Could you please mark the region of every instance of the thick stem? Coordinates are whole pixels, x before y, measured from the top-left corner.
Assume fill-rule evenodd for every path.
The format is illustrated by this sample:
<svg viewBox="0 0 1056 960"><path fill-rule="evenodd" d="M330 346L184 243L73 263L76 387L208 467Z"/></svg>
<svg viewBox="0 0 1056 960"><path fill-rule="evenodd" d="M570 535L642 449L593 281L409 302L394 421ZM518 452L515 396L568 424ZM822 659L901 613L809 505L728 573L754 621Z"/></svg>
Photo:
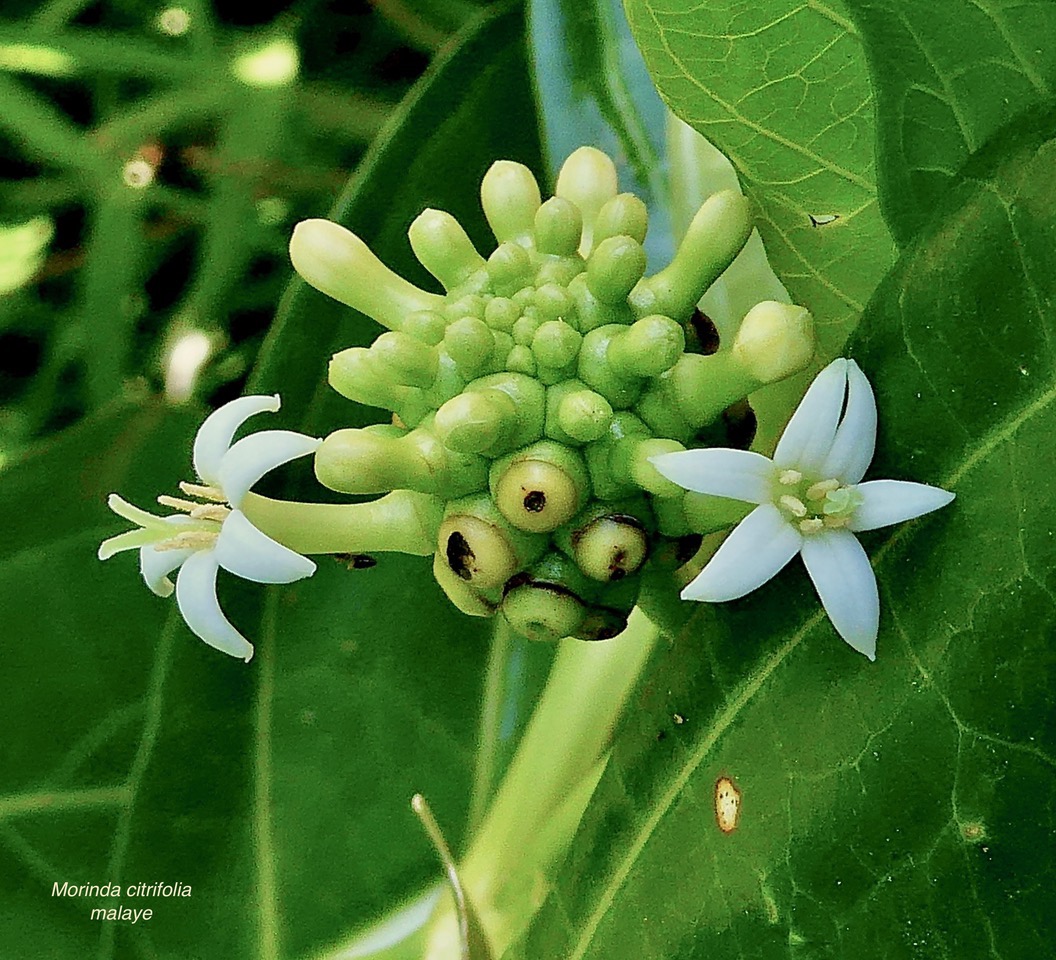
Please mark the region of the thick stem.
<svg viewBox="0 0 1056 960"><path fill-rule="evenodd" d="M544 691L515 756L465 858L461 873L471 901L478 907L496 955L502 955L512 936L528 921L536 905L519 899L509 903L505 893L543 874L570 844L600 771L599 767L627 701L660 635L654 625L637 609L624 633L614 640L593 644L572 640L563 641ZM565 802L574 792L578 798L576 810L568 810ZM558 837L548 827L559 821L564 829Z"/></svg>
<svg viewBox="0 0 1056 960"><path fill-rule="evenodd" d="M434 496L399 489L372 502L352 504L324 504L281 501L250 493L242 501L242 510L255 526L280 543L301 554L395 552L426 556L434 553L443 512L443 503Z"/></svg>

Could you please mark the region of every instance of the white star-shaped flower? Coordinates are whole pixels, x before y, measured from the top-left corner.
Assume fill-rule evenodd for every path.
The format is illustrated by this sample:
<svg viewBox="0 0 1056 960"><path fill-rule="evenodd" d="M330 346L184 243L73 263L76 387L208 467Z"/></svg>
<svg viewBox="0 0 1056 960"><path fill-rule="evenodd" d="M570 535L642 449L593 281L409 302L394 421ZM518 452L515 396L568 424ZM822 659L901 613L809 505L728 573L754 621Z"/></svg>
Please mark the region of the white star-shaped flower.
<svg viewBox="0 0 1056 960"><path fill-rule="evenodd" d="M660 473L685 489L758 504L733 531L698 576L681 593L683 599L718 602L740 598L772 578L799 552L829 617L840 636L855 649L874 661L879 619L877 583L867 556L854 534L895 524L939 509L954 500L954 494L929 485L893 480L861 481L874 455L877 419L875 399L868 380L854 361L841 358L832 362L814 380L786 428L771 459L753 452L722 448L690 450L651 458Z"/></svg>
<svg viewBox="0 0 1056 960"><path fill-rule="evenodd" d="M200 502L167 496L158 496L158 502L182 512L164 518L140 509L112 493L107 501L112 511L140 527L104 541L97 552L102 561L124 550L139 548L141 573L151 591L165 598L175 592L180 613L190 629L205 642L223 652L250 661L254 646L225 618L216 595L216 578L220 567L243 578L264 584L289 583L311 575L317 569L315 563L282 545L255 527L239 508L249 489L271 469L315 451L321 440L287 430L261 431L232 443L235 432L253 414L278 411L281 399L277 396L243 396L220 407L203 422L193 444L193 464L202 484L180 483L181 491ZM179 567L175 588L168 576Z"/></svg>

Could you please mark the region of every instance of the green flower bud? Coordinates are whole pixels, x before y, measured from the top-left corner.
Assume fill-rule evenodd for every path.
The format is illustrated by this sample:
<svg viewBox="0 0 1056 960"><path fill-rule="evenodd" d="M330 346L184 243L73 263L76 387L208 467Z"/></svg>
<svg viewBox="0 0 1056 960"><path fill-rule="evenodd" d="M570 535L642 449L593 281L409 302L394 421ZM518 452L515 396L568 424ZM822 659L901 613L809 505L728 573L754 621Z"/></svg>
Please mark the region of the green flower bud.
<svg viewBox="0 0 1056 960"><path fill-rule="evenodd" d="M484 318L489 327L494 331L511 332L516 321L521 315L521 308L514 301L504 297L495 297L486 304Z"/></svg>
<svg viewBox="0 0 1056 960"><path fill-rule="evenodd" d="M531 344L531 349L540 364L558 369L568 366L576 357L583 338L573 327L561 320L552 320L541 324L535 332Z"/></svg>
<svg viewBox="0 0 1056 960"><path fill-rule="evenodd" d="M672 367L683 354L685 347L685 335L683 327L667 316L655 315L639 320L631 326L614 332L607 347L607 360L618 375L628 378L641 377L655 377Z"/></svg>
<svg viewBox="0 0 1056 960"><path fill-rule="evenodd" d="M567 317L571 318L574 314L574 304L571 298L563 287L555 283L545 283L536 289L533 305L538 316L544 321L557 320L563 320Z"/></svg>
<svg viewBox="0 0 1056 960"><path fill-rule="evenodd" d="M576 325L581 333L585 334L601 326L617 323L622 324L631 322L634 318L626 303L618 304L606 303L602 301L592 292L588 283L587 274L583 272L573 278L568 285L567 290L575 305L575 310L578 321Z"/></svg>
<svg viewBox="0 0 1056 960"><path fill-rule="evenodd" d="M437 351L403 332L387 332L376 339L370 350L378 365L379 369L397 383L413 387L430 388L436 379L439 365Z"/></svg>
<svg viewBox="0 0 1056 960"><path fill-rule="evenodd" d="M645 438L629 437L615 442L611 456L610 463L615 472L629 476L636 485L659 498L672 497L681 497L684 492L683 488L662 476L650 462L650 458L662 454L682 451L686 448L678 441L662 438Z"/></svg>
<svg viewBox="0 0 1056 960"><path fill-rule="evenodd" d="M467 393L496 390L506 394L512 401L517 411L514 432L510 439L510 448L517 449L542 439L546 405L544 386L534 378L520 373L507 371L482 377L468 384L465 389Z"/></svg>
<svg viewBox="0 0 1056 960"><path fill-rule="evenodd" d="M528 347L532 344L536 332L543 322L532 306L529 312L524 314L514 323L512 333L515 342L520 345Z"/></svg>
<svg viewBox="0 0 1056 960"><path fill-rule="evenodd" d="M685 496L673 496L669 497L656 497L651 502L656 519L658 532L667 538L681 538L696 531L694 526L689 522L685 508Z"/></svg>
<svg viewBox="0 0 1056 960"><path fill-rule="evenodd" d="M423 266L449 291L463 283L475 272L484 267L485 262L462 227L454 217L442 210L426 209L417 217L408 230L408 235L412 249Z"/></svg>
<svg viewBox="0 0 1056 960"><path fill-rule="evenodd" d="M484 321L473 316L466 316L449 324L444 340L444 349L457 365L460 373L469 380L480 372L491 357L495 346L495 340L491 331Z"/></svg>
<svg viewBox="0 0 1056 960"><path fill-rule="evenodd" d="M434 422L437 435L445 445L451 449L466 453L482 453L505 452L510 449L509 441L517 435L518 414L515 403L508 394L496 389L487 389L482 391L461 393L449 400L437 411Z"/></svg>
<svg viewBox="0 0 1056 960"><path fill-rule="evenodd" d="M474 293L463 295L443 306L443 313L449 322L459 320L465 317L474 317L483 320L485 313L486 302L483 297Z"/></svg>
<svg viewBox="0 0 1056 960"><path fill-rule="evenodd" d="M553 440L574 445L594 441L604 436L613 418L613 411L609 402L599 394L591 390L579 380L567 380L550 388L547 393L546 435Z"/></svg>
<svg viewBox="0 0 1056 960"><path fill-rule="evenodd" d="M290 243L290 256L296 271L313 287L372 318L390 329L399 330L406 314L438 307L443 298L422 290L395 274L378 259L361 239L340 225L326 220L316 219L301 222L295 228Z"/></svg>
<svg viewBox="0 0 1056 960"><path fill-rule="evenodd" d="M517 372L529 376L536 377L538 370L536 360L529 347L518 344L511 348L507 356L505 365L507 370Z"/></svg>
<svg viewBox="0 0 1056 960"><path fill-rule="evenodd" d="M567 287L573 279L585 271L585 263L576 253L575 255L570 257L552 257L544 259L539 267L536 277L536 282L540 284L553 283L562 287Z"/></svg>
<svg viewBox="0 0 1056 960"><path fill-rule="evenodd" d="M606 202L600 211L595 225L594 238L595 245L608 238L622 235L630 237L640 244L644 243L648 224L648 214L646 206L639 198L629 193L623 193Z"/></svg>
<svg viewBox="0 0 1056 960"><path fill-rule="evenodd" d="M555 195L572 203L581 211L583 227L579 250L580 256L587 257L592 249L594 227L599 214L605 203L615 197L617 192L617 176L614 164L606 154L592 147L581 147L571 154L561 168L556 185Z"/></svg>
<svg viewBox="0 0 1056 960"><path fill-rule="evenodd" d="M460 496L484 487L487 475L487 461L480 457L459 453L444 446L425 422L422 426L402 436L394 437L389 428L346 429L337 431L326 438L315 454L315 473L321 484L340 492L358 494L374 494L402 488L443 496Z"/></svg>
<svg viewBox="0 0 1056 960"><path fill-rule="evenodd" d="M541 204L540 189L531 171L524 165L510 161L497 161L489 169L482 180L481 189L481 200L485 215L499 244L511 241L530 246L534 241L534 226L536 214Z"/></svg>
<svg viewBox="0 0 1056 960"><path fill-rule="evenodd" d="M624 461L618 467L614 466L614 452L618 444L629 438L647 439L652 436L649 429L639 418L625 411L614 414L605 436L587 445L584 452L595 496L602 500L612 500L638 493Z"/></svg>
<svg viewBox="0 0 1056 960"><path fill-rule="evenodd" d="M576 513L589 495L589 478L584 462L574 451L551 441L542 441L511 456L495 462L490 472L490 484L493 497L500 511L516 528L533 532L548 532L562 525Z"/></svg>
<svg viewBox="0 0 1056 960"><path fill-rule="evenodd" d="M733 190L725 190L711 196L694 217L671 263L657 274L641 282L631 295L631 300L640 315L660 313L681 321L688 320L696 304L710 286L732 262L747 240L752 228L749 203L744 196Z"/></svg>
<svg viewBox="0 0 1056 960"><path fill-rule="evenodd" d="M397 412L407 425L416 425L428 413L428 404L422 391L393 381L369 349L356 347L347 349L335 355L329 363L328 379L332 387L340 394L356 402Z"/></svg>
<svg viewBox="0 0 1056 960"><path fill-rule="evenodd" d="M560 197L553 197L542 204L535 216L535 231L537 246L541 253L565 257L577 256L582 233L582 216L579 209L574 203Z"/></svg>
<svg viewBox="0 0 1056 960"><path fill-rule="evenodd" d="M727 498L692 492L687 492L683 499L683 510L689 529L697 533L706 534L729 528L740 521L753 509L752 505Z"/></svg>
<svg viewBox="0 0 1056 960"><path fill-rule="evenodd" d="M758 385L778 382L806 368L814 355L815 343L812 317L805 308L771 301L764 301L754 306L743 319L732 349L733 358Z"/></svg>
<svg viewBox="0 0 1056 960"><path fill-rule="evenodd" d="M435 346L442 342L446 331L447 321L442 314L435 311L418 311L407 316L402 326L402 331L428 345Z"/></svg>
<svg viewBox="0 0 1056 960"><path fill-rule="evenodd" d="M619 325L610 324L592 330L585 336L578 360L578 377L603 396L616 408L625 408L633 404L640 394L643 386L641 378L634 376L626 366L615 367L610 356L610 346L613 341L626 336L630 328ZM622 361L623 357L617 350L617 357Z"/></svg>
<svg viewBox="0 0 1056 960"><path fill-rule="evenodd" d="M534 271L531 259L527 251L517 243L507 242L499 246L488 259L486 269L495 291L501 295L508 295L522 289L532 278Z"/></svg>
<svg viewBox="0 0 1056 960"><path fill-rule="evenodd" d="M592 293L601 301L608 304L617 304L625 302L628 295L643 276L646 266L646 254L640 243L629 236L613 236L596 243L587 265L587 283Z"/></svg>

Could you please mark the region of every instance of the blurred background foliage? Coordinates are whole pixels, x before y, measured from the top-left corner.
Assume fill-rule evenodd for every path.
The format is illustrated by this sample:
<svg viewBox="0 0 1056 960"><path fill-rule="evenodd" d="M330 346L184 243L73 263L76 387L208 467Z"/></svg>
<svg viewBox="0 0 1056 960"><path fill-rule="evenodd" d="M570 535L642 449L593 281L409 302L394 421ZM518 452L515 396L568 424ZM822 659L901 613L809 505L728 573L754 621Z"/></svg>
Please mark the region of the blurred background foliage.
<svg viewBox="0 0 1056 960"><path fill-rule="evenodd" d="M324 214L384 122L448 37L480 9L468 0L350 0L245 3L196 0L165 5L134 0L5 2L0 27L0 385L0 463L8 462L31 442L78 420L113 398L130 379L142 378L177 402L196 395L216 404L239 393L290 273L285 245L296 220Z"/></svg>

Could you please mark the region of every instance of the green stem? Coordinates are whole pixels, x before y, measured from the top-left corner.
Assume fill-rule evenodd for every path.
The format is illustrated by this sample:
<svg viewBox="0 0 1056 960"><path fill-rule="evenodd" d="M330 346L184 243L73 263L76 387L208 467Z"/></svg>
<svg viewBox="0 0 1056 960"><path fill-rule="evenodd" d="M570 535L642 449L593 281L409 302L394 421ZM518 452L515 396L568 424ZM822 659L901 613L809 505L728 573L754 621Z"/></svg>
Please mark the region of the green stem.
<svg viewBox="0 0 1056 960"><path fill-rule="evenodd" d="M325 504L282 501L251 493L246 495L240 507L251 522L270 537L301 554L395 552L426 556L435 552L443 508L441 501L432 496L401 490L367 503L345 504Z"/></svg>
<svg viewBox="0 0 1056 960"><path fill-rule="evenodd" d="M568 847L601 771L607 750L626 703L660 636L655 626L639 611L633 612L628 628L615 640L592 644L569 639L562 643L544 691L515 756L464 861L460 876L487 929L495 956L501 956L515 934L528 922L536 906L528 897L511 895L532 885Z"/></svg>

